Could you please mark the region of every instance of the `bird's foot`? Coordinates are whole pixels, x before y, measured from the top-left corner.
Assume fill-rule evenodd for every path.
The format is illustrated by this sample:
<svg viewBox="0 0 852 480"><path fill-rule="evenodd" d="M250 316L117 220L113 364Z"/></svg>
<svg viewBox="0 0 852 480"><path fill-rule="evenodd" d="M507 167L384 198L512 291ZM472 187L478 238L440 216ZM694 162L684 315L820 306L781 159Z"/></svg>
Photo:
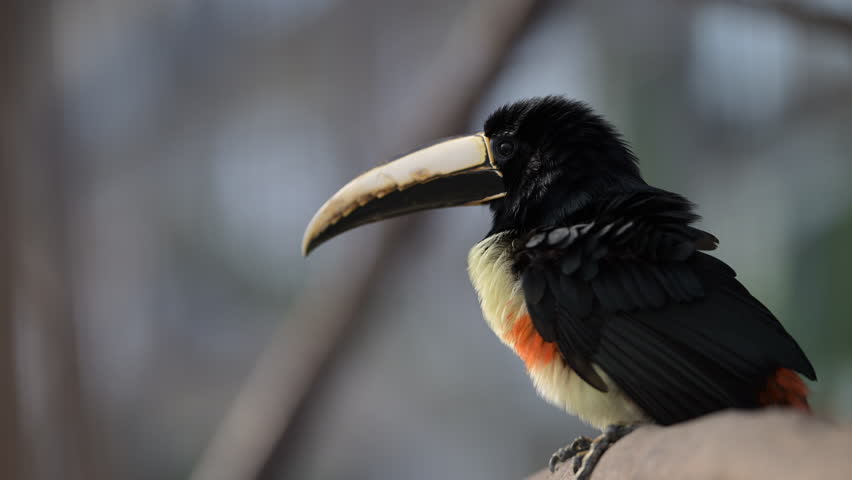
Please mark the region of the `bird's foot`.
<svg viewBox="0 0 852 480"><path fill-rule="evenodd" d="M562 447L552 454L549 463L549 468L551 473L555 473L555 472L560 464L572 458L582 458L589 449L593 441L586 436L582 436L577 438L570 444Z"/></svg>
<svg viewBox="0 0 852 480"><path fill-rule="evenodd" d="M600 458L612 444L635 430L639 426L636 424L631 425L612 425L606 428L602 434L593 440L581 436L573 442L554 453L549 462L550 471L555 473L559 464L573 457L572 468L575 474L575 480L589 480L592 473Z"/></svg>

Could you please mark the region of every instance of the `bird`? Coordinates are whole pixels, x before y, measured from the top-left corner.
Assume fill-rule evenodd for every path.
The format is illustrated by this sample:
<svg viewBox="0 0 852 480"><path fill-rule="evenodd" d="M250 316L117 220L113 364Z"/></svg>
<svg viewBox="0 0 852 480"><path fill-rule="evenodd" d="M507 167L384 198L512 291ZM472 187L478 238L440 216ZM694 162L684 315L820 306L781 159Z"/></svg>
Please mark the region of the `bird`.
<svg viewBox="0 0 852 480"><path fill-rule="evenodd" d="M707 252L717 248L718 238L695 225L699 218L694 204L681 195L649 185L641 175L638 158L614 126L581 101L558 95L522 99L499 108L486 119L482 132L443 140L366 172L342 187L316 212L305 231L301 248L305 256L320 244L357 226L427 209L467 205L486 205L492 213L491 230L469 250L467 269L486 321L497 337L521 358L541 398L603 431L596 439L581 437L556 451L549 460L551 472L570 459L577 479L588 479L600 457L613 443L644 424L672 425L725 409L755 409L776 405L809 412L808 388L801 376L816 381L816 373L807 356L770 310L745 289L730 266Z"/></svg>

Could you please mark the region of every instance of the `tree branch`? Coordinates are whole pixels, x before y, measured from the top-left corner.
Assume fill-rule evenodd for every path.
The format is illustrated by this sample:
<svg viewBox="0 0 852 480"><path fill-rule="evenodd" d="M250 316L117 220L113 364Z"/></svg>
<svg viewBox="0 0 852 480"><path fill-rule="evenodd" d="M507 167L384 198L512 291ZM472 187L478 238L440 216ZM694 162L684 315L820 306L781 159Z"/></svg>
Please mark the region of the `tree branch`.
<svg viewBox="0 0 852 480"><path fill-rule="evenodd" d="M601 459L592 476L592 480L677 480L695 478L710 478L722 480L752 480L761 478L782 480L811 478L825 480L852 478L852 424L841 425L790 410L770 409L758 412L727 411L669 427L645 426L616 443ZM571 480L575 477L567 464L553 475L544 469L527 480Z"/></svg>
<svg viewBox="0 0 852 480"><path fill-rule="evenodd" d="M262 478L280 470L292 443L295 420L311 417L305 413L311 405L310 399L318 391L349 336L348 332L364 321L363 314L374 287L391 267L407 239L422 231L421 222L412 216L384 225L372 251L362 251L353 256L351 268L346 276L337 271L320 275L306 287L306 294L288 315L290 319L269 343L192 475L193 480ZM387 151L395 151L464 130L481 96L494 81L514 43L526 30L543 2L536 0L505 0L500 2L473 2L444 48L419 78L419 88L412 88L417 96L408 110L417 114L387 133ZM335 291L335 302L328 302L327 291ZM282 373L282 368L292 368L290 372Z"/></svg>
<svg viewBox="0 0 852 480"><path fill-rule="evenodd" d="M844 36L847 40L852 41L852 18L830 12L823 8L814 7L803 1L795 2L784 0L757 1L752 0L691 0L695 4L726 4L744 7L756 10L778 13L789 20L804 27L838 34Z"/></svg>

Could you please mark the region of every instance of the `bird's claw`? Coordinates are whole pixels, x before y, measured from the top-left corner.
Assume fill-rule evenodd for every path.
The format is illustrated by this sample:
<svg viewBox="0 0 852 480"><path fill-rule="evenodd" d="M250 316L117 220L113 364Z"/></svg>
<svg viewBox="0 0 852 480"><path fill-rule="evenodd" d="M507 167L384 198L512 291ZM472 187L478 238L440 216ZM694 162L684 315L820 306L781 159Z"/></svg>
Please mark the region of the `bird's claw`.
<svg viewBox="0 0 852 480"><path fill-rule="evenodd" d="M577 438L570 444L562 447L552 454L549 463L549 469L551 473L555 473L561 463L565 462L569 459L574 458L574 471L576 472L579 467L586 452L592 444L592 440L587 437L582 436ZM580 463L577 462L579 458Z"/></svg>
<svg viewBox="0 0 852 480"><path fill-rule="evenodd" d="M560 463L573 458L572 467L576 480L589 480L591 474L600 458L613 443L636 429L639 425L612 425L605 430L602 435L592 440L586 437L579 437L570 444L557 450L550 459L549 466L551 473L555 473Z"/></svg>
<svg viewBox="0 0 852 480"><path fill-rule="evenodd" d="M574 473L576 475L583 465L585 457L589 452L588 448L587 450L579 452L573 457L572 462L572 470Z"/></svg>

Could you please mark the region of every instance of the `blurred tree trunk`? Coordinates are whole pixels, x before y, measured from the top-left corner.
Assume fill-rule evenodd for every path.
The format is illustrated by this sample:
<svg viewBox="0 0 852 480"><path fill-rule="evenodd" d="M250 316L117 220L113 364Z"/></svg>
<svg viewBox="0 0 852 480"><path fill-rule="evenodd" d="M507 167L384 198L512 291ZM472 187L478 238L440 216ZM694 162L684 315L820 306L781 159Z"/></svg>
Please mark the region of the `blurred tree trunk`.
<svg viewBox="0 0 852 480"><path fill-rule="evenodd" d="M61 113L61 104L52 48L53 5L49 0L5 1L0 8L0 50L2 57L0 95L2 149L0 153L0 283L0 351L0 373L3 383L0 407L0 446L3 450L2 478L98 479L97 469L80 380L76 330L73 317L70 266L69 214L73 205L68 188L73 159Z"/></svg>
<svg viewBox="0 0 852 480"><path fill-rule="evenodd" d="M0 71L5 72L0 77L0 477L15 479L24 478L25 449L21 432L16 374L14 316L14 282L13 267L15 256L13 237L15 233L13 216L11 168L16 149L14 143L16 136L15 105L21 83L19 72L15 67L21 57L17 41L23 30L24 2L6 2L0 8Z"/></svg>

